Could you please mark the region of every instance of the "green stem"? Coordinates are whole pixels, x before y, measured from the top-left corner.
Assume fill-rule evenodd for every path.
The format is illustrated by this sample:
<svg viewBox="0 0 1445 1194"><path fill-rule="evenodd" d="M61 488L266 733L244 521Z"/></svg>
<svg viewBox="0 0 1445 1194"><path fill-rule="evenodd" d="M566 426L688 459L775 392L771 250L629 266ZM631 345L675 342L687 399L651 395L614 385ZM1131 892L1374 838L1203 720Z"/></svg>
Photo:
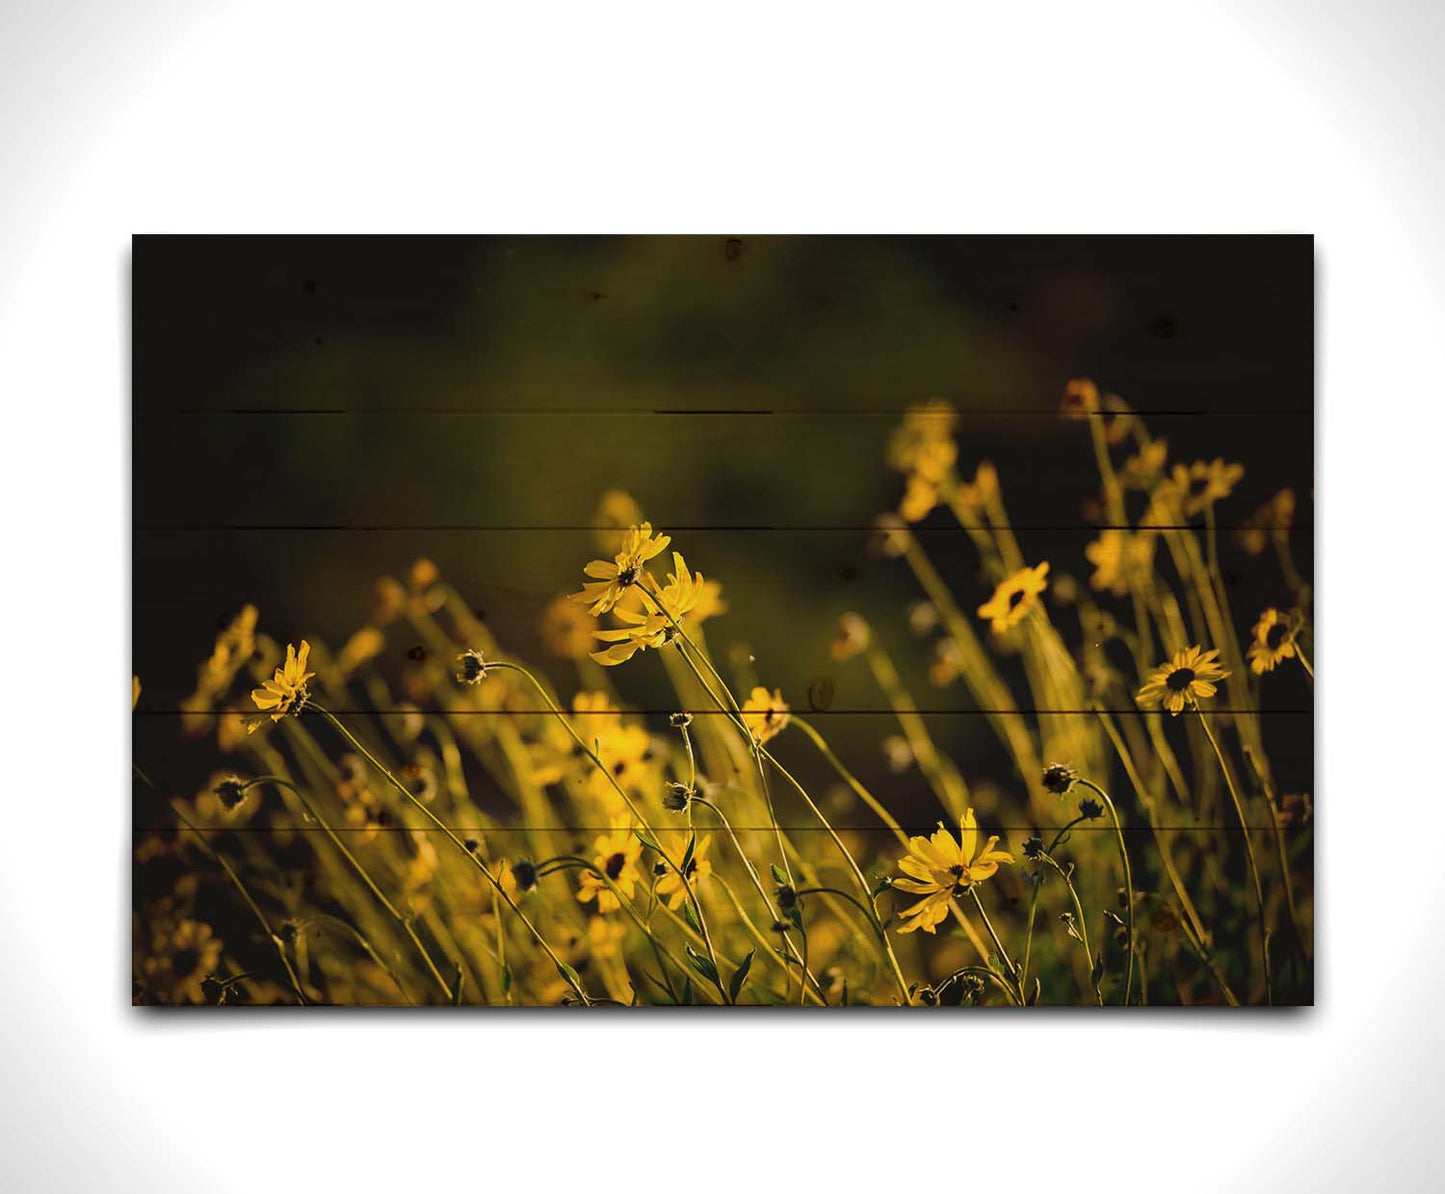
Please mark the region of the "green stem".
<svg viewBox="0 0 1445 1194"><path fill-rule="evenodd" d="M1232 775L1218 742L1202 710L1195 705L1199 721L1218 761L1239 820L1244 841L1256 899L1261 955L1267 1002L1272 1005L1272 978L1269 958L1268 935L1265 924L1265 910L1261 879L1250 832L1242 802Z"/></svg>
<svg viewBox="0 0 1445 1194"><path fill-rule="evenodd" d="M1123 1005L1129 1006L1133 982L1135 959L1134 895L1131 867L1121 823L1116 806L1109 795L1103 788L1089 780L1080 777L1078 782L1095 792L1104 801L1110 812L1114 827L1123 872L1128 934L1126 976Z"/></svg>
<svg viewBox="0 0 1445 1194"><path fill-rule="evenodd" d="M1096 999L1100 1006L1104 1005L1103 997L1094 976L1095 964L1087 933L1087 921L1080 897L1067 871L1046 851L1040 856L1058 873L1065 883L1074 907L1080 939L1085 955L1089 982L1094 991Z"/></svg>
<svg viewBox="0 0 1445 1194"><path fill-rule="evenodd" d="M302 791L288 780L274 775L263 775L242 786L242 791L263 784L270 784L290 790L311 818L318 824L331 842L373 895L412 943L424 961L428 971L441 990L446 1001L452 1002L454 993L439 971L411 924L391 903L358 860L351 853Z"/></svg>
<svg viewBox="0 0 1445 1194"><path fill-rule="evenodd" d="M409 802L452 842L466 859L474 865L527 929L555 966L558 972L573 989L585 1006L592 1001L579 981L573 978L575 971L564 964L533 923L505 891L498 880L456 834L404 785L362 744L338 718L312 700L305 706L319 713Z"/></svg>
<svg viewBox="0 0 1445 1194"><path fill-rule="evenodd" d="M274 946L293 991L299 1003L304 1006L308 1002L303 992L300 981L286 953L284 944L271 927L268 920L229 863L212 847L198 828L172 803L168 801L172 810L183 825L195 835L207 855L221 867L263 929L268 939Z"/></svg>
<svg viewBox="0 0 1445 1194"><path fill-rule="evenodd" d="M973 884L969 887L969 892L992 941L997 949L1000 960L1006 968L1017 989L1015 993L1021 1006L1027 1004L1022 989L1018 987L1018 973L988 916L977 891L977 885Z"/></svg>
<svg viewBox="0 0 1445 1194"><path fill-rule="evenodd" d="M541 684L527 668L509 661L499 661L486 664L488 669L512 670L526 678L554 716L564 727L577 745L612 786L644 829L657 841L656 832L648 823L647 819L599 756L578 734ZM666 863L678 876L697 914L704 942L716 972L717 964L704 911L681 868L659 846L658 852ZM720 984L721 972L717 970Z"/></svg>

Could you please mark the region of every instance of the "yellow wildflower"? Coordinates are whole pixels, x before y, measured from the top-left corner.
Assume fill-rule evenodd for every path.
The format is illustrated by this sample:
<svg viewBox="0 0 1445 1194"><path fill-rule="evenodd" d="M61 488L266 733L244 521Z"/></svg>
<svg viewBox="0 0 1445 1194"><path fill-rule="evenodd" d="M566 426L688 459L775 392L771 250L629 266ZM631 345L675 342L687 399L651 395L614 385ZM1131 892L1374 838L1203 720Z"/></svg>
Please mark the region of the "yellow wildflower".
<svg viewBox="0 0 1445 1194"><path fill-rule="evenodd" d="M1060 409L1062 414L1068 418L1080 419L1096 413L1100 410L1100 395L1096 384L1091 379L1071 379L1066 385Z"/></svg>
<svg viewBox="0 0 1445 1194"><path fill-rule="evenodd" d="M592 918L588 924L588 948L591 956L601 959L609 959L619 957L621 953L620 946L627 933L629 925L627 919L598 916Z"/></svg>
<svg viewBox="0 0 1445 1194"><path fill-rule="evenodd" d="M1253 629L1253 640L1247 652L1251 670L1256 674L1263 674L1272 670L1282 661L1297 656L1296 640L1297 620L1275 608L1267 608L1260 616Z"/></svg>
<svg viewBox="0 0 1445 1194"><path fill-rule="evenodd" d="M381 653L385 645L384 635L373 626L366 626L357 631L343 646L336 659L336 667L343 677L351 675L358 668Z"/></svg>
<svg viewBox="0 0 1445 1194"><path fill-rule="evenodd" d="M1168 456L1168 444L1165 438L1151 440L1135 454L1125 460L1118 473L1118 477L1123 487L1131 489L1148 490L1156 484L1162 475Z"/></svg>
<svg viewBox="0 0 1445 1194"><path fill-rule="evenodd" d="M1151 570L1155 548L1155 536L1147 532L1134 533L1121 529L1107 529L1085 547L1085 555L1096 570L1089 583L1095 590L1106 590L1118 596L1126 594L1134 580L1146 580Z"/></svg>
<svg viewBox="0 0 1445 1194"><path fill-rule="evenodd" d="M905 491L900 503L898 512L900 517L907 522L916 523L927 517L938 504L939 494L937 483L919 473L911 473L906 480Z"/></svg>
<svg viewBox="0 0 1445 1194"><path fill-rule="evenodd" d="M599 624L597 620L568 596L562 596L550 603L543 612L540 624L540 634L544 648L554 657L577 660L586 657L593 645L593 635Z"/></svg>
<svg viewBox="0 0 1445 1194"><path fill-rule="evenodd" d="M277 722L293 710L298 712L308 697L306 682L316 674L305 670L310 650L308 641L302 640L299 649L288 643L285 665L276 669L273 680L264 681L264 687L253 690L252 699L258 708L270 715L272 721Z"/></svg>
<svg viewBox="0 0 1445 1194"><path fill-rule="evenodd" d="M712 874L713 868L706 856L711 842L711 837L699 837L692 857L686 868L686 876L694 894L698 893L700 885ZM679 910L686 898L686 890L676 871L667 866L666 872L657 882L655 890L657 895L664 900L673 911Z"/></svg>
<svg viewBox="0 0 1445 1194"><path fill-rule="evenodd" d="M921 930L932 934L947 915L950 901L996 873L1000 863L1015 861L1010 852L994 849L1000 838L989 834L981 849L977 847L979 834L974 811L968 808L964 813L957 841L941 822L932 837L914 836L909 839L908 852L898 863L904 877L892 880L895 889L924 897L899 914L898 933Z"/></svg>
<svg viewBox="0 0 1445 1194"><path fill-rule="evenodd" d="M972 482L958 484L955 491L957 501L962 506L976 513L982 512L999 497L999 481L996 467L987 460L979 462Z"/></svg>
<svg viewBox="0 0 1445 1194"><path fill-rule="evenodd" d="M990 620L994 632L1001 633L1018 624L1038 602L1039 595L1046 591L1049 563L1046 561L1033 568L1026 567L1012 574L999 583L991 599L978 608L978 616Z"/></svg>
<svg viewBox="0 0 1445 1194"><path fill-rule="evenodd" d="M641 853L641 843L629 827L620 827L595 839L593 863L597 870L611 880L623 897L631 899L640 876L637 866ZM589 870L581 871L576 899L583 904L595 898L599 915L620 910L621 902L605 880Z"/></svg>
<svg viewBox="0 0 1445 1194"><path fill-rule="evenodd" d="M621 550L627 530L643 521L642 509L632 496L624 490L615 488L603 492L593 519L596 544L606 554L615 554Z"/></svg>
<svg viewBox="0 0 1445 1194"><path fill-rule="evenodd" d="M1152 670L1136 694L1136 702L1145 705L1158 705L1176 716L1189 704L1196 703L1199 698L1213 697L1217 691L1216 683L1231 674L1217 662L1218 650L1203 651L1200 646L1195 645L1174 655L1170 661Z"/></svg>
<svg viewBox="0 0 1445 1194"><path fill-rule="evenodd" d="M638 651L667 645L677 638L680 624L697 602L704 580L700 573L690 573L680 552L673 552L674 571L668 577L667 583L653 597L654 605L651 612L641 614L619 608L613 611L620 620L628 624L620 628L595 631L594 637L614 645L591 654L591 658L605 666L615 666L627 661Z"/></svg>
<svg viewBox="0 0 1445 1194"><path fill-rule="evenodd" d="M633 585L637 584L645 577L645 564L666 548L670 541L668 535L654 537L651 524L644 521L640 526L632 526L624 535L621 547L612 561L596 559L588 563L584 569L585 575L594 578L593 583L584 583L582 591L572 595L572 599L590 607L589 612L595 616L611 610Z"/></svg>
<svg viewBox="0 0 1445 1194"><path fill-rule="evenodd" d="M1260 555L1272 540L1284 542L1292 525L1296 503L1294 491L1287 487L1279 492L1243 523L1235 533L1235 540L1248 555Z"/></svg>
<svg viewBox="0 0 1445 1194"><path fill-rule="evenodd" d="M783 699L779 688L770 693L764 686L755 686L741 708L744 723L758 743L765 743L782 731L788 723L790 716L789 707Z"/></svg>
<svg viewBox="0 0 1445 1194"><path fill-rule="evenodd" d="M215 700L226 693L238 672L251 658L257 647L255 632L258 616L256 606L247 604L218 636L211 655L199 668L196 690L180 702L182 731L188 736L196 736L210 727L210 710Z"/></svg>
<svg viewBox="0 0 1445 1194"><path fill-rule="evenodd" d="M957 417L950 403L945 400L938 399L910 407L905 413L901 424L891 437L887 453L888 464L902 473L917 473L934 482L940 481L955 462L957 450L953 438Z"/></svg>
<svg viewBox="0 0 1445 1194"><path fill-rule="evenodd" d="M727 613L728 605L722 594L720 582L709 579L703 581L699 587L691 617L694 625L700 625L710 618Z"/></svg>
<svg viewBox="0 0 1445 1194"><path fill-rule="evenodd" d="M406 608L408 599L405 589L391 576L382 576L377 580L374 590L372 621L377 627L384 627L402 615Z"/></svg>
<svg viewBox="0 0 1445 1194"><path fill-rule="evenodd" d="M1216 501L1228 496L1245 472L1243 466L1225 463L1221 457L1209 462L1197 461L1187 467L1177 463L1172 470L1172 487L1176 499L1187 517L1197 514Z"/></svg>
<svg viewBox="0 0 1445 1194"><path fill-rule="evenodd" d="M148 955L142 960L140 968L145 988L162 1002L172 1004L205 1004L202 981L213 974L219 963L223 942L215 936L209 925L182 916L153 934Z"/></svg>

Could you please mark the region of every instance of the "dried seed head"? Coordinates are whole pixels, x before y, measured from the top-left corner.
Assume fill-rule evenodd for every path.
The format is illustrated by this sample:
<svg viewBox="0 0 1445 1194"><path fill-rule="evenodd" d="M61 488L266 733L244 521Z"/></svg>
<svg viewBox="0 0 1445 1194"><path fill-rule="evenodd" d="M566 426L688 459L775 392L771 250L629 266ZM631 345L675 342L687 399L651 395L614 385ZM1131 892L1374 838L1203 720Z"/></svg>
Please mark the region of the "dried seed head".
<svg viewBox="0 0 1445 1194"><path fill-rule="evenodd" d="M475 649L469 648L456 657L458 665L456 675L459 682L474 685L479 683L486 677L488 666L481 652Z"/></svg>
<svg viewBox="0 0 1445 1194"><path fill-rule="evenodd" d="M1048 791L1057 795L1065 795L1077 779L1077 774L1070 765L1059 763L1052 763L1043 771L1042 780L1043 784Z"/></svg>
<svg viewBox="0 0 1445 1194"><path fill-rule="evenodd" d="M224 810L228 812L234 811L244 801L246 793L246 787L238 777L230 776L218 783L214 790Z"/></svg>
<svg viewBox="0 0 1445 1194"><path fill-rule="evenodd" d="M662 800L665 809L674 812L686 812L695 796L693 789L682 783L675 781L670 781L666 784Z"/></svg>

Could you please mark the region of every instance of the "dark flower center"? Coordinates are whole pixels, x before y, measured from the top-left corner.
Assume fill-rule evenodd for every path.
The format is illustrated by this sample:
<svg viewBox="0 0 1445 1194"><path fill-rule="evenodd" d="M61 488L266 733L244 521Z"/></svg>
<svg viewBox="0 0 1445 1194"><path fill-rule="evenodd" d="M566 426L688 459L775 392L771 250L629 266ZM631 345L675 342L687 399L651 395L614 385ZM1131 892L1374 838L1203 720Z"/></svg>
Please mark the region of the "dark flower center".
<svg viewBox="0 0 1445 1194"><path fill-rule="evenodd" d="M177 975L186 976L190 975L195 969L199 960L199 953L191 949L183 949L178 951L173 955L172 964L174 971Z"/></svg>
<svg viewBox="0 0 1445 1194"><path fill-rule="evenodd" d="M1010 611L1016 609L1021 602L1025 599L1027 595L1022 589L1015 591L1009 595L1008 607Z"/></svg>
<svg viewBox="0 0 1445 1194"><path fill-rule="evenodd" d="M1278 649L1288 636L1288 629L1284 624L1276 623L1269 628L1265 638L1266 644L1271 650Z"/></svg>
<svg viewBox="0 0 1445 1194"><path fill-rule="evenodd" d="M1189 494L1193 497L1202 497L1207 490L1210 480L1206 477L1195 477L1191 479L1189 487Z"/></svg>
<svg viewBox="0 0 1445 1194"><path fill-rule="evenodd" d="M608 857L603 867L608 879L617 880L626 864L626 855L622 852L616 852Z"/></svg>
<svg viewBox="0 0 1445 1194"><path fill-rule="evenodd" d="M617 578L617 583L623 587L628 587L636 583L639 575L639 568L635 565L631 565L619 571Z"/></svg>
<svg viewBox="0 0 1445 1194"><path fill-rule="evenodd" d="M1166 687L1175 692L1186 692L1194 680L1196 675L1195 670L1188 668L1179 668L1172 672L1166 679Z"/></svg>

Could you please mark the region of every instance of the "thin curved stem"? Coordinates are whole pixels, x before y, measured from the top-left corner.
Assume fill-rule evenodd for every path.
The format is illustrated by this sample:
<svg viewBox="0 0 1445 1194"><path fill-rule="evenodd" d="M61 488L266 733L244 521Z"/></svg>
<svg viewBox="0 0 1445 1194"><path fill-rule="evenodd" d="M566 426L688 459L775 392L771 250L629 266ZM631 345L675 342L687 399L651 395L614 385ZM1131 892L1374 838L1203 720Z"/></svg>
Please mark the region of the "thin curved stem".
<svg viewBox="0 0 1445 1194"><path fill-rule="evenodd" d="M422 958L428 971L441 990L447 1002L452 1002L455 993L443 977L409 921L391 903L358 860L352 854L334 831L319 814L309 799L296 785L281 777L273 775L263 775L242 786L242 791L264 784L269 784L287 789L296 797L310 817L316 821L331 842L373 895L412 943Z"/></svg>
<svg viewBox="0 0 1445 1194"><path fill-rule="evenodd" d="M133 762L133 773L165 800L168 807L185 828L191 831L206 854L222 868L276 949L285 973L299 1003L304 1006L308 1003L298 978L284 950L284 945L271 928L269 921L227 861L213 848L199 829L173 801L163 795L159 788L139 766Z"/></svg>
<svg viewBox="0 0 1445 1194"><path fill-rule="evenodd" d="M527 929L584 1005L590 1005L591 1000L572 967L565 965L533 923L501 886L499 881L457 835L403 784L360 742L342 722L327 710L312 701L308 701L306 707L319 713L409 802L439 829L481 873L496 892Z"/></svg>
<svg viewBox="0 0 1445 1194"><path fill-rule="evenodd" d="M1062 878L1071 897L1077 919L1078 935L1085 954L1090 984L1093 988L1096 999L1100 1006L1104 1005L1103 997L1094 976L1095 962L1088 938L1086 916L1080 898L1068 872L1046 851L1041 856Z"/></svg>
<svg viewBox="0 0 1445 1194"><path fill-rule="evenodd" d="M1267 1000L1272 1006L1272 979L1269 956L1269 935L1265 925L1265 908L1260 875L1249 827L1238 790L1216 737L1209 725L1208 719L1196 704L1199 721L1217 758L1238 817L1245 844L1256 900L1261 955Z"/></svg>
<svg viewBox="0 0 1445 1194"><path fill-rule="evenodd" d="M1134 896L1131 867L1121 823L1116 806L1107 792L1100 786L1087 779L1080 777L1077 781L1099 795L1109 809L1113 823L1123 871L1128 934L1126 976L1123 1005L1129 1007L1134 974L1136 940L1134 918Z"/></svg>

